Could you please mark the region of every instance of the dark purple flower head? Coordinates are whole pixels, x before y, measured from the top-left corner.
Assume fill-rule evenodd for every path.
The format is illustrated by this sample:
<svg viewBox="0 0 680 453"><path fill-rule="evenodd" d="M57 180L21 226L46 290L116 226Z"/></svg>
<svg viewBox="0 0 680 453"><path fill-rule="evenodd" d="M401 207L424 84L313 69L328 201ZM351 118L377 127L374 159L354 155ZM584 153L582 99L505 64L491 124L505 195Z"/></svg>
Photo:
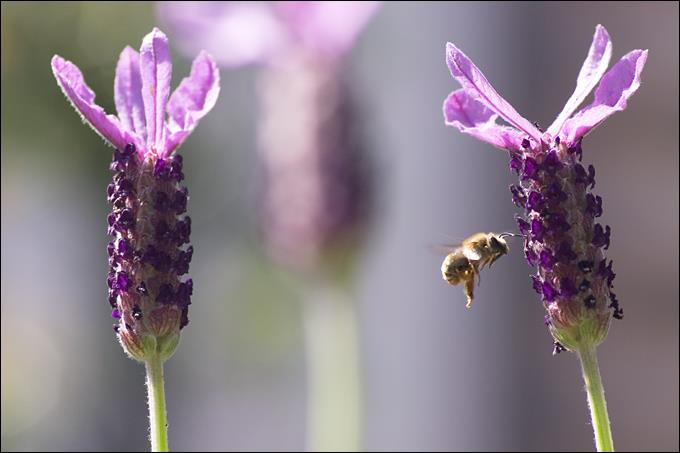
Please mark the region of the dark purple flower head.
<svg viewBox="0 0 680 453"><path fill-rule="evenodd" d="M188 191L177 184L185 177L182 172L183 160L175 151L215 104L219 91L219 74L215 63L207 53L201 52L193 63L190 76L181 81L174 93L170 95L171 64L167 38L156 28L144 38L139 54L128 46L123 50L117 65L114 87L115 103L118 115L108 115L94 102L95 94L85 83L82 73L74 64L54 55L52 61L53 72L64 93L85 121L110 144L115 147L111 169L114 173L113 182L107 186L107 198L112 205L112 213L107 217L108 233L115 238L106 246L111 268L107 280L112 316L120 321L115 330L124 349L131 357L143 361L159 353L164 361L172 355L179 339L179 330L188 322L187 309L191 293L179 277L188 271L193 249L183 245L189 242L190 218L182 215L186 211ZM174 295L181 291L181 304Z"/></svg>
<svg viewBox="0 0 680 453"><path fill-rule="evenodd" d="M443 110L446 123L461 131L509 152L512 157L510 166L519 176L519 184L511 186L513 201L525 210L525 217L518 219L519 230L526 237L525 254L530 265L538 264L537 273L533 278L533 286L541 294L550 319L549 328L560 348L573 349L576 344L585 341L596 345L605 338L611 317L622 318L622 311L610 292L613 275L611 261L607 264L603 253L610 247L611 228L596 223L594 219L602 215L602 198L589 192L595 187L595 167L582 165L582 138L614 113L625 109L628 100L639 87L641 74L647 58L647 50L635 50L627 54L607 72L612 49L609 36L604 27L597 25L589 52L578 76L575 90L556 119L544 132L522 116L498 94L483 74L466 55L451 43L447 44L446 57L451 74L462 86L445 100ZM574 113L594 88L595 94L593 103ZM500 116L508 125L496 124Z"/></svg>

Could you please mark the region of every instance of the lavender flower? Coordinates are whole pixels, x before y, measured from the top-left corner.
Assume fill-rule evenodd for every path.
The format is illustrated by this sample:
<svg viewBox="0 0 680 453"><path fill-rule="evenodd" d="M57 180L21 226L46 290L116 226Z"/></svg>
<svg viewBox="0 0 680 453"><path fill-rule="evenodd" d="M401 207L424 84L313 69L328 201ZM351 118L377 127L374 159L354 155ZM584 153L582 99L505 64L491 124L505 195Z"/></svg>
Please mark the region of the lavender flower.
<svg viewBox="0 0 680 453"><path fill-rule="evenodd" d="M264 66L259 83L262 121L259 131L263 181L258 186L260 205L260 223L269 254L281 264L298 269L315 269L330 252L353 245L366 221L371 190L364 148L358 138L357 110L345 79L343 59L363 27L379 7L379 2L200 2L159 2L159 13L182 37L179 44L188 51L198 46L210 49L222 65L230 67L259 62Z"/></svg>
<svg viewBox="0 0 680 453"><path fill-rule="evenodd" d="M602 213L602 198L591 193L595 185L595 168L582 165L582 138L614 113L625 108L628 100L639 87L641 73L647 57L647 50L635 50L628 53L605 74L613 50L605 27L598 25L588 55L578 76L576 89L556 119L545 132L517 113L514 108L497 93L480 70L454 44L448 43L446 51L447 62L452 75L464 87L448 95L443 107L446 124L457 127L461 131L509 152L510 169L519 176L519 183L510 187L513 203L526 209L524 215L518 219L519 230L525 235L525 253L529 265L538 267L532 285L541 296L548 313L547 324L557 343L556 352L565 348L573 351L581 342L594 347L606 338L611 316L621 319L624 313L612 291L615 274L604 253L610 245L611 227L599 224L597 219ZM574 115L573 113L598 83L594 101ZM496 120L500 116L511 126L497 125Z"/></svg>
<svg viewBox="0 0 680 453"><path fill-rule="evenodd" d="M107 281L113 318L118 320L114 329L123 348L133 358L146 363L159 354L161 362L170 357L178 344L180 330L188 324L188 308L193 290L193 280L185 277L194 251L188 244L191 230L191 219L185 215L189 191L179 184L184 179L182 157L175 151L215 104L219 91L219 74L213 59L203 51L193 62L190 76L184 79L170 97L171 60L166 36L155 27L144 39L139 53L127 46L122 52L116 69L114 92L118 116L108 115L95 102L95 94L85 83L82 73L74 64L56 55L52 59L52 69L59 85L82 119L115 148L111 169L114 173L113 182L107 187L107 197L113 208L108 217L108 234L114 237L107 247L110 269Z"/></svg>

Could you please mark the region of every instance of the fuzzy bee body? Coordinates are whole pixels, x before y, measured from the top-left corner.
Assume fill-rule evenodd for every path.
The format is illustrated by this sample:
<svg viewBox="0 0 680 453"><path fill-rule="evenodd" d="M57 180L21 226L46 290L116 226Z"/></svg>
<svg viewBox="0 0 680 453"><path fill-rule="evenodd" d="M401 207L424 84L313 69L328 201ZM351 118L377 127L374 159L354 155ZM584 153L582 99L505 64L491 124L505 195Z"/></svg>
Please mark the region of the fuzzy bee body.
<svg viewBox="0 0 680 453"><path fill-rule="evenodd" d="M455 248L447 255L442 264L441 270L443 279L452 285L465 284L463 289L467 300L466 308L471 308L474 296L474 281L475 277L479 278L480 271L486 266L490 266L499 258L510 251L504 237L514 235L509 233L496 234L479 232L464 240L461 245Z"/></svg>

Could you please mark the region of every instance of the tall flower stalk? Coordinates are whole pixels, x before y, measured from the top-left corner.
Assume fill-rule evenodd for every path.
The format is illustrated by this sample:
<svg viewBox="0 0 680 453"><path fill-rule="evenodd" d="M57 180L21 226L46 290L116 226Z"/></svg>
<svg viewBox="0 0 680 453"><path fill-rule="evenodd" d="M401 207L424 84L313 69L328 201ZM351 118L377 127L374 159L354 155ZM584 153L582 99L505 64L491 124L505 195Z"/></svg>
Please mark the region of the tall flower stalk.
<svg viewBox="0 0 680 453"><path fill-rule="evenodd" d="M527 263L537 271L531 278L534 289L540 294L547 313L545 321L554 339L554 354L567 350L576 353L581 363L598 451L612 451L614 447L595 348L606 338L612 317L621 320L624 313L613 291L614 272L605 252L610 246L611 227L599 224L596 219L602 215L602 198L592 193L595 183L595 168L591 164L586 168L582 163L582 139L609 116L625 108L628 100L639 87L641 74L647 57L647 50L632 50L607 72L612 48L607 30L598 24L589 52L578 76L575 90L556 119L545 132L520 115L509 103L498 94L483 74L466 55L453 44L447 43L446 60L452 75L464 87L448 95L443 107L445 123L508 152L510 169L519 177L518 183L510 187L513 202L525 212L517 218L518 228L525 238L524 249ZM573 114L596 86L594 100L590 105ZM509 126L496 124L499 115Z"/></svg>
<svg viewBox="0 0 680 453"><path fill-rule="evenodd" d="M163 365L174 353L179 343L181 330L188 324L188 309L193 291L193 280L187 276L194 249L190 245L191 220L186 214L189 191L179 183L183 180L183 160L176 150L196 126L197 122L213 108L219 93L219 74L213 59L203 51L193 62L190 76L184 79L170 97L170 85L172 69L167 37L156 27L144 39L139 53L127 46L122 52L116 69L114 87L115 104L118 116L108 115L94 102L95 94L85 83L82 73L74 64L56 55L52 58L52 69L61 89L84 121L115 149L110 167L114 174L112 183L107 187L107 197L113 208L107 219L109 235L113 237L107 248L110 268L107 280L109 291L108 300L115 320L114 331L127 356L145 364L147 375L151 451L168 451L167 424L163 371Z"/></svg>
<svg viewBox="0 0 680 453"><path fill-rule="evenodd" d="M376 2L203 2L199 4L159 2L159 14L181 36L180 47L189 52L201 47L211 50L221 65L232 68L257 62L261 67L258 83L260 103L259 147L262 179L258 185L259 217L265 248L274 261L301 276L309 295L304 300L305 335L308 377L308 449L316 451L352 451L360 448L361 408L356 308L348 292L352 264L366 219L371 189L365 163L365 150L358 137L356 107L348 87L344 57L380 5Z"/></svg>

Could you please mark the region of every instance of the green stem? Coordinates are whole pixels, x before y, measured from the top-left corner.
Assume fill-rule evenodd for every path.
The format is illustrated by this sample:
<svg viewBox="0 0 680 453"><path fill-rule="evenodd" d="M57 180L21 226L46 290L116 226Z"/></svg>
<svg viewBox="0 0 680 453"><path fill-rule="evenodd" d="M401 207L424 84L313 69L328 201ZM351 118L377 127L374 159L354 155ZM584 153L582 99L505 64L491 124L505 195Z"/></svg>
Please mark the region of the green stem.
<svg viewBox="0 0 680 453"><path fill-rule="evenodd" d="M311 300L307 300L304 308L305 314L305 335L308 377L308 451L358 451L360 444L360 383L359 360L355 306L352 300L344 294L334 288L326 287L315 293Z"/></svg>
<svg viewBox="0 0 680 453"><path fill-rule="evenodd" d="M582 372L585 383L591 415L597 451L602 452L613 452L614 448L609 418L596 353L595 346L585 346L576 351L582 366Z"/></svg>
<svg viewBox="0 0 680 453"><path fill-rule="evenodd" d="M150 426L151 451L156 452L165 452L169 451L167 431L167 420L165 398L163 368L163 362L160 357L156 356L145 363L147 375L146 384L147 382L149 412Z"/></svg>

